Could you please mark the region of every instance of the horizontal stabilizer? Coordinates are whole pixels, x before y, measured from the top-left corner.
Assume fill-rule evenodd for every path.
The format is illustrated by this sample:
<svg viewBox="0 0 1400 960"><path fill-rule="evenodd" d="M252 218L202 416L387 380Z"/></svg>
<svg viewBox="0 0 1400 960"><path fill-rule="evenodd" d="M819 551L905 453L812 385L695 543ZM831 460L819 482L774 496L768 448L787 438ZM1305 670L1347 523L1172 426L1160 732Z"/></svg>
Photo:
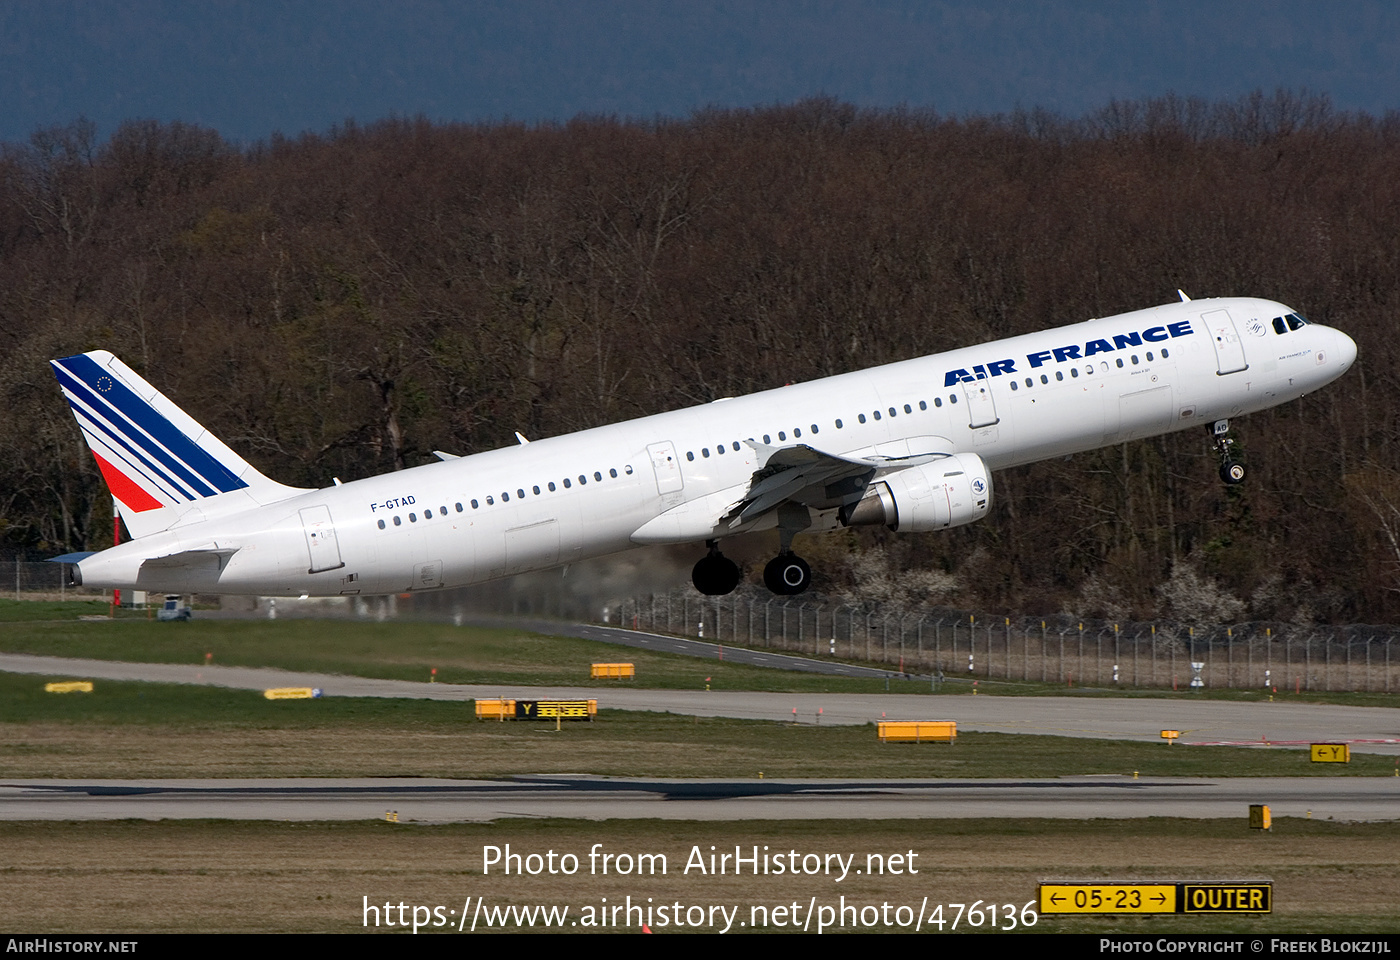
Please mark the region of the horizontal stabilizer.
<svg viewBox="0 0 1400 960"><path fill-rule="evenodd" d="M211 544L158 557L146 559L142 564L142 568L153 568L166 569L193 566L215 560L224 560L238 551L239 547L221 548Z"/></svg>

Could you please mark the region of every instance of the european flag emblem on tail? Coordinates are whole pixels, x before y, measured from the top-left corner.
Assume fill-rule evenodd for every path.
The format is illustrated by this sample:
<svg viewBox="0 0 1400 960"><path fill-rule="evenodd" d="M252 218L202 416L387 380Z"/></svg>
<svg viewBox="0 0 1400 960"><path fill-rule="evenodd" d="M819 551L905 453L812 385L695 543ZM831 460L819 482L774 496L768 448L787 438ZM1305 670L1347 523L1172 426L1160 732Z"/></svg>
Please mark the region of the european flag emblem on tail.
<svg viewBox="0 0 1400 960"><path fill-rule="evenodd" d="M172 527L193 510L196 517L207 518L230 509L243 509L280 500L302 492L269 480L108 351L95 351L50 362L131 535L137 538Z"/></svg>

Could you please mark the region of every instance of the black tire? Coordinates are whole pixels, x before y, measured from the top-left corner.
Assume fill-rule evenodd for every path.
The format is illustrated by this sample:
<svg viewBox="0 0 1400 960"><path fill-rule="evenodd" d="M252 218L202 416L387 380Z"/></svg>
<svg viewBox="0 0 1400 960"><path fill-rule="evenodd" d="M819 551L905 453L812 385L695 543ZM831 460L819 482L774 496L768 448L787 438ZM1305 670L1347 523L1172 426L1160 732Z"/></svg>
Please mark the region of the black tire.
<svg viewBox="0 0 1400 960"><path fill-rule="evenodd" d="M1220 466L1220 476L1223 482L1230 485L1236 485L1244 482L1246 473L1244 466L1237 461L1227 460Z"/></svg>
<svg viewBox="0 0 1400 960"><path fill-rule="evenodd" d="M737 588L741 578L739 566L721 554L715 553L702 558L695 565L692 572L692 583L699 592L708 596L720 596L729 594Z"/></svg>
<svg viewBox="0 0 1400 960"><path fill-rule="evenodd" d="M811 585L811 568L804 560L794 554L788 553L776 557L766 565L764 573L765 584L772 593L782 596L792 596L802 593Z"/></svg>

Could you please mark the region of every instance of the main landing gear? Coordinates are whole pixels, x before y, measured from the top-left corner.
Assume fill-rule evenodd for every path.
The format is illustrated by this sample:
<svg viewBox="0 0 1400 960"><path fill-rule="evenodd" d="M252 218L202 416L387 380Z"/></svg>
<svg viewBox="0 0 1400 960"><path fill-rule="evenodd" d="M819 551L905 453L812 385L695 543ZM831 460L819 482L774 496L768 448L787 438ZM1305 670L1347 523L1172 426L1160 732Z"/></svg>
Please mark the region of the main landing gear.
<svg viewBox="0 0 1400 960"><path fill-rule="evenodd" d="M696 563L692 572L692 582L698 592L710 596L717 596L729 594L737 587L741 577L740 569L733 561L725 557L717 548L717 541L707 541L708 554Z"/></svg>
<svg viewBox="0 0 1400 960"><path fill-rule="evenodd" d="M811 569L807 562L788 550L778 555L765 566L764 581L770 591L781 596L792 596L802 593L810 586L812 575Z"/></svg>
<svg viewBox="0 0 1400 960"><path fill-rule="evenodd" d="M792 542L795 535L811 526L811 514L805 506L784 503L778 507L778 524L780 547L778 555L765 566L764 582L770 591L779 596L795 596L807 590L812 582L812 571L807 562L792 552ZM709 553L694 565L691 581L700 593L711 596L725 595L733 591L740 581L739 567L719 552L716 540L706 541Z"/></svg>
<svg viewBox="0 0 1400 960"><path fill-rule="evenodd" d="M1213 443L1220 459L1219 474L1223 482L1230 485L1242 484L1246 475L1245 467L1231 456L1231 448L1234 442L1228 437L1229 423L1227 419L1216 420L1208 429L1212 432Z"/></svg>
<svg viewBox="0 0 1400 960"><path fill-rule="evenodd" d="M737 588L741 578L739 566L718 551L716 541L708 541L709 553L696 563L692 571L692 582L699 593L709 596L720 596L729 594ZM772 559L764 568L764 584L775 594L782 596L794 596L803 592L811 585L812 571L807 562L789 550Z"/></svg>

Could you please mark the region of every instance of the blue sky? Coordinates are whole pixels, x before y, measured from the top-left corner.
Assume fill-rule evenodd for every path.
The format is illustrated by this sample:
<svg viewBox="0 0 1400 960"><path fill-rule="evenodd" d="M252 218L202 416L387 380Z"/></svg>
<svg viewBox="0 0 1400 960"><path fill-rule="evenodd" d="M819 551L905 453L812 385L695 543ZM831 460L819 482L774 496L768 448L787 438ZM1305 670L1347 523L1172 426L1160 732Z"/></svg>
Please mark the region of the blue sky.
<svg viewBox="0 0 1400 960"><path fill-rule="evenodd" d="M1176 94L1217 99L1281 87L1327 93L1338 108L1379 113L1400 107L1400 4L1373 2L1142 0L1136 2L905 0L693 0L681 4L628 0L405 0L401 2L208 0L198 4L168 0L10 0L0 8L0 140L24 140L36 129L87 116L106 134L124 119L149 118L202 123L239 142L326 128L349 117L364 123L394 113L443 120L565 120L580 113L680 117L705 106L755 106L825 94L868 107L905 106L956 114L993 113L1037 106L1077 116L1118 98Z"/></svg>

